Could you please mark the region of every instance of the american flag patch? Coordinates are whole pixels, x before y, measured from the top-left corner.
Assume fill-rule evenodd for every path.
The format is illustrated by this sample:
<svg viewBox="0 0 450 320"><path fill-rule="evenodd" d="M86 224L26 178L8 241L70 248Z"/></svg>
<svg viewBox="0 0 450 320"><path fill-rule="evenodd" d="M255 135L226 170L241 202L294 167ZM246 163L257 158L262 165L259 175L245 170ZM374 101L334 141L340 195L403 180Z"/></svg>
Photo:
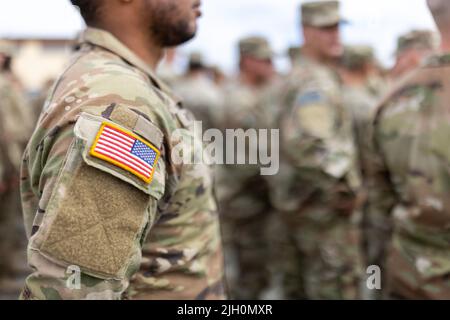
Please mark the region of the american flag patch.
<svg viewBox="0 0 450 320"><path fill-rule="evenodd" d="M90 154L95 157L101 159L121 168L133 174L149 184L151 183L156 165L160 155L159 150L149 143L136 135L111 124L107 123L103 123L95 141L91 149Z"/></svg>

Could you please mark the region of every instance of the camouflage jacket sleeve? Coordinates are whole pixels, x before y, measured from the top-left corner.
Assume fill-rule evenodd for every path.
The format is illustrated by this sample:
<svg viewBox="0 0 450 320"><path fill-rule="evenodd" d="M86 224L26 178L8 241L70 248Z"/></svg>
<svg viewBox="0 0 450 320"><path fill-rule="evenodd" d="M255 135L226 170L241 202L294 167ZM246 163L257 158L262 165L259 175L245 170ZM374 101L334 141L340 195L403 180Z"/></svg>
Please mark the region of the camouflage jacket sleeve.
<svg viewBox="0 0 450 320"><path fill-rule="evenodd" d="M166 172L164 155L158 160L153 161L153 180L136 168L131 170L135 166L112 161L105 152L101 157L100 140L107 141L107 132L115 130L121 134L115 139L137 139L141 148L150 147L155 150L161 150L163 143L163 133L150 117L149 106L143 96L139 102L127 101L125 95L118 97L103 96L82 102L84 98L69 100L65 94L62 100L49 105L51 110L44 115L28 147L22 171L22 193L27 231L29 238L28 255L29 263L35 272L26 279L26 286L21 295L21 299L120 299L129 285L130 278L139 268L141 257L141 248L147 233L157 218L158 201L163 197ZM82 93L86 97L92 94L88 90ZM107 107L112 98L116 102Z"/></svg>

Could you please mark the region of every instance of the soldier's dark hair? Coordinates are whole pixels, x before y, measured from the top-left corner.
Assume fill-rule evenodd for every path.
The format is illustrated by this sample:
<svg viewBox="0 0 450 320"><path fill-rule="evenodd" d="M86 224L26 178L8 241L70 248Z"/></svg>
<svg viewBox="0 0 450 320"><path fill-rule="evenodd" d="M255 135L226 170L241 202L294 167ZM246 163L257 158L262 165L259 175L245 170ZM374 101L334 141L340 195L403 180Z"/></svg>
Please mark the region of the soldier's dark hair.
<svg viewBox="0 0 450 320"><path fill-rule="evenodd" d="M80 9L80 12L87 25L91 25L97 22L102 1L98 0L71 0L72 4Z"/></svg>

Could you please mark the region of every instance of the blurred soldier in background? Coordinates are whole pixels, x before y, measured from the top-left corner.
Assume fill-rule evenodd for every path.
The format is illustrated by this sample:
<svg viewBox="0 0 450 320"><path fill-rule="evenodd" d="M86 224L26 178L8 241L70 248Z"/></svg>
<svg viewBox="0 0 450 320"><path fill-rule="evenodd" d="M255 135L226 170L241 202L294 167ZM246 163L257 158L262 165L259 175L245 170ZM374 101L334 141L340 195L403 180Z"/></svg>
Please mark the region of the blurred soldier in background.
<svg viewBox="0 0 450 320"><path fill-rule="evenodd" d="M371 144L372 125L375 114L376 107L383 93L384 83L383 79L380 74L372 47L368 46L348 46L345 49L340 70L341 77L344 83L343 90L343 97L344 105L351 114L353 119L353 127L358 156L360 173L363 178L363 187L362 191L367 195L367 189L366 180L369 169ZM371 297L370 292L363 285L360 297L370 299ZM367 221L362 220L362 233L368 229ZM365 254L369 249L369 243L363 242L362 247ZM364 284L364 278L362 284Z"/></svg>
<svg viewBox="0 0 450 320"><path fill-rule="evenodd" d="M187 109L191 110L198 121L202 121L203 126L203 130L214 128L219 128L223 121L224 114L223 103L223 93L214 81L211 71L205 64L203 57L200 53L196 52L190 54L188 68L185 75L173 83L173 91L182 98Z"/></svg>
<svg viewBox="0 0 450 320"><path fill-rule="evenodd" d="M280 179L273 192L275 204L284 214L292 243L294 255L287 262L286 293L288 298L327 299L354 299L358 297L361 260L356 212L359 206L360 177L357 168L351 117L342 104L341 89L336 69L343 52L339 32L341 20L338 1L327 1L323 2L309 2L302 5L302 19L304 38L301 57L285 84L286 88L282 102L283 108L280 122L283 165L277 179Z"/></svg>
<svg viewBox="0 0 450 320"><path fill-rule="evenodd" d="M288 55L291 65L292 69L295 65L297 60L300 59L301 55L301 47L295 46L288 48Z"/></svg>
<svg viewBox="0 0 450 320"><path fill-rule="evenodd" d="M212 78L218 87L219 86L221 89L227 80L227 76L226 75L219 66L215 65L210 67L209 68L212 75Z"/></svg>
<svg viewBox="0 0 450 320"><path fill-rule="evenodd" d="M376 106L385 90L383 83L383 79L378 71L377 63L374 53L373 48L368 46L350 46L345 48L340 71L341 78L343 82L343 104L353 117L353 124L358 152L361 173L364 177L367 170L366 166L368 161L365 159L368 155L370 140L370 130L373 120Z"/></svg>
<svg viewBox="0 0 450 320"><path fill-rule="evenodd" d="M259 299L264 289L269 285L270 277L268 266L268 246L264 231L267 225L267 219L271 214L270 202L268 198L268 187L260 173L259 165L227 165L220 167L218 179L218 192L221 209L225 250L226 271L231 297L235 299ZM267 40L259 37L249 37L241 40L239 44L240 60L240 70L239 77L227 85L225 96L225 111L226 115L224 125L226 129L252 129L260 127L261 115L260 109L265 90L269 90L275 74L272 61L273 53ZM257 148L251 144L248 148Z"/></svg>
<svg viewBox="0 0 450 320"><path fill-rule="evenodd" d="M426 30L414 30L400 37L399 37L397 46L396 57L396 63L390 74L393 81L397 80L419 66L424 59L431 54L436 47L437 43L437 37L432 31Z"/></svg>
<svg viewBox="0 0 450 320"><path fill-rule="evenodd" d="M369 255L369 263L381 266L383 273L388 280L388 286L382 281L384 292L397 299L450 299L450 254L449 241L450 219L450 174L449 170L450 156L449 148L450 126L450 113L448 105L450 94L450 2L446 0L428 0L428 4L442 36L441 52L429 57L421 68L417 69L401 82L393 92L382 103L376 118L374 133L374 146L375 152L372 156L370 187L369 208L371 231L368 235L373 249Z"/></svg>
<svg viewBox="0 0 450 320"><path fill-rule="evenodd" d="M19 188L20 176L20 169L22 154L32 130L31 111L21 91L21 87L12 71L12 65L15 48L13 44L1 40L0 48L0 176L0 297L8 296L17 297L20 292L22 282L26 275L26 258L25 254L26 240L21 212Z"/></svg>
<svg viewBox="0 0 450 320"><path fill-rule="evenodd" d="M253 128L258 127L260 114L258 109L259 97L272 87L276 74L273 62L273 52L267 39L255 36L242 39L239 43L240 62L239 63L239 75L238 79L231 80L226 87L226 128Z"/></svg>

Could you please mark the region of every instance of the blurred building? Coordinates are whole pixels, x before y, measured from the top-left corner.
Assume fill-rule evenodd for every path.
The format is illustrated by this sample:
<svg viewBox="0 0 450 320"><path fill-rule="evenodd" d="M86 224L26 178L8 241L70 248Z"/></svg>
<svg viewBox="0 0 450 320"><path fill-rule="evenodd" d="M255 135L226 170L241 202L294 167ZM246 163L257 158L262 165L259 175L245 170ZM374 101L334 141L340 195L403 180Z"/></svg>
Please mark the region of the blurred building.
<svg viewBox="0 0 450 320"><path fill-rule="evenodd" d="M19 79L26 90L32 94L38 92L43 89L48 81L56 78L61 72L67 63L69 58L72 47L74 43L72 39L27 39L8 39L17 45L17 49L13 65L13 69L16 75Z"/></svg>

